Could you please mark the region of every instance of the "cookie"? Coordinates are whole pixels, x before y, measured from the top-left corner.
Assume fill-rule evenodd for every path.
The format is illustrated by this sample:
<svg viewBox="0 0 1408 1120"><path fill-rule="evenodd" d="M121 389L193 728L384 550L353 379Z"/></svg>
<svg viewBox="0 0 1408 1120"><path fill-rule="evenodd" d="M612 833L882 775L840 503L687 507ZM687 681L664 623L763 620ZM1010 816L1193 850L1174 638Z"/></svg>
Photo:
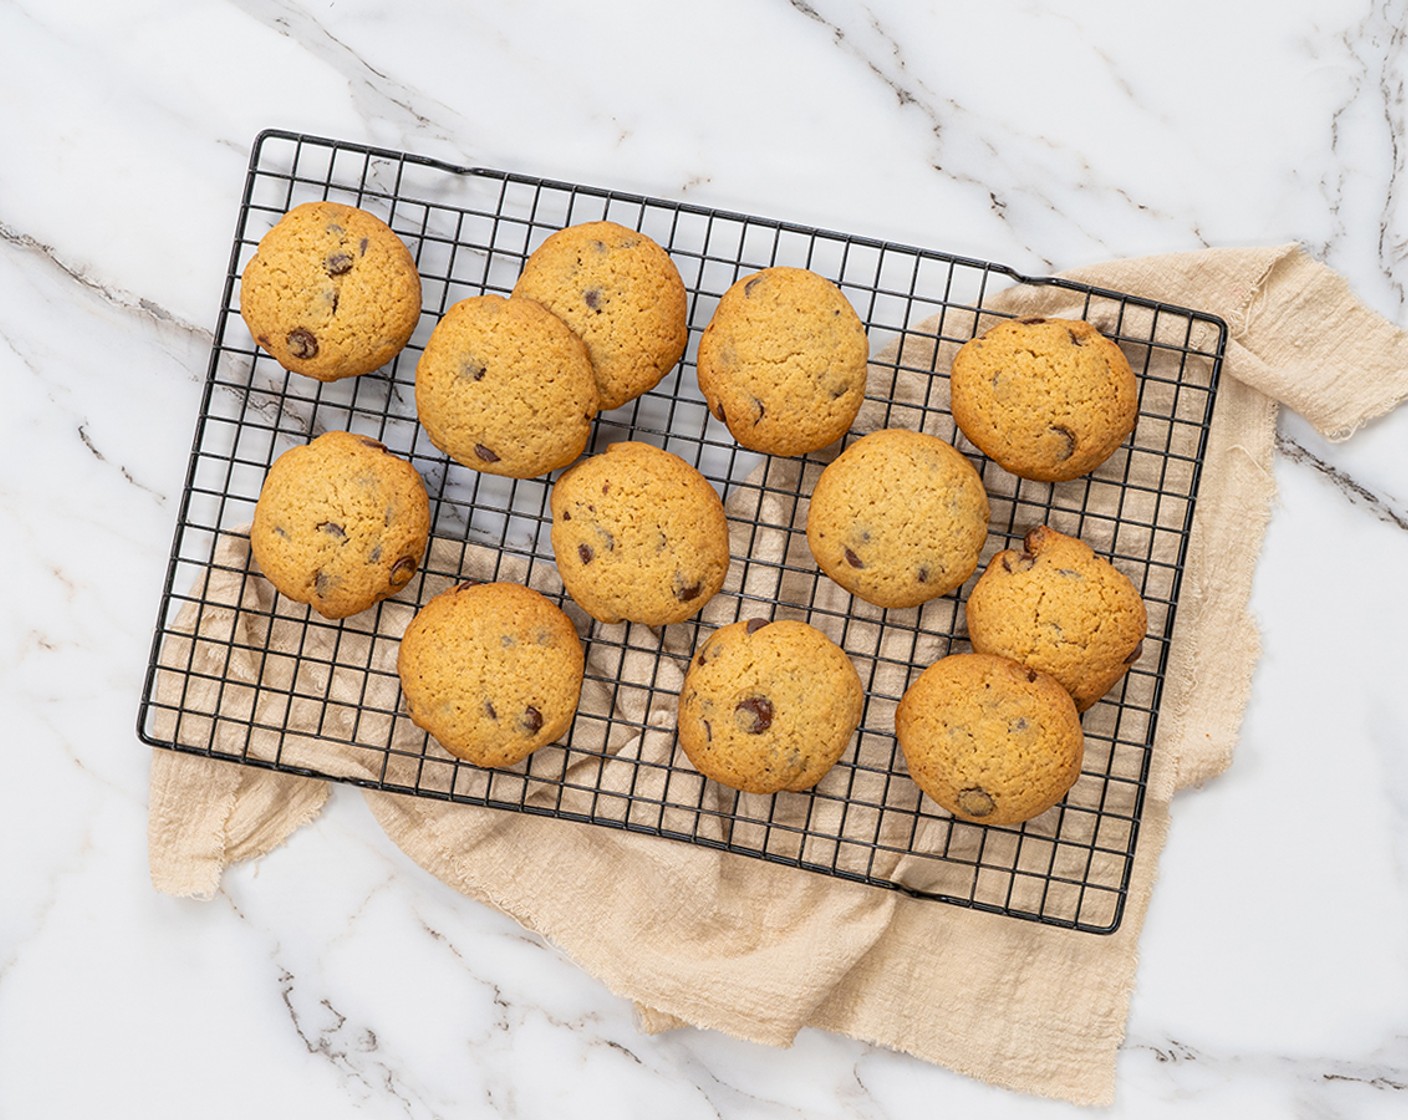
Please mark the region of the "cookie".
<svg viewBox="0 0 1408 1120"><path fill-rule="evenodd" d="M987 534L990 507L981 479L969 461L947 442L924 433L886 428L857 440L824 469L811 495L806 524L807 542L820 569L848 591L866 601L887 608L911 607L955 590L975 571Z"/></svg>
<svg viewBox="0 0 1408 1120"><path fill-rule="evenodd" d="M772 267L739 279L724 294L700 340L697 364L698 383L711 412L724 423L740 445L753 450L786 457L824 448L844 436L855 419L864 398L869 348L862 322L838 287L823 277L804 268Z"/></svg>
<svg viewBox="0 0 1408 1120"><path fill-rule="evenodd" d="M372 372L390 362L409 341L420 316L421 285L415 262L405 244L382 220L364 210L332 202L309 202L292 209L264 236L242 274L239 297L241 313L255 341L285 368L325 382Z"/></svg>
<svg viewBox="0 0 1408 1120"><path fill-rule="evenodd" d="M614 409L654 387L683 356L687 340L687 304L684 286L674 262L662 247L646 235L607 220L574 225L553 233L527 258L512 294L539 302L560 318L585 342L595 374L602 411Z"/></svg>
<svg viewBox="0 0 1408 1120"><path fill-rule="evenodd" d="M1083 320L1030 318L1003 322L962 346L952 362L950 385L952 414L959 428L984 454L1015 475L1041 481L1064 481L1088 474L1105 461L1131 433L1137 420L1138 381L1119 347Z"/></svg>
<svg viewBox="0 0 1408 1120"><path fill-rule="evenodd" d="M863 693L860 678L846 654L817 629L798 621L767 621L757 618L730 624L715 632L696 652L685 674L678 712L678 740L688 759L703 775L730 787L753 794L813 787L839 759L852 739L862 715Z"/></svg>
<svg viewBox="0 0 1408 1120"><path fill-rule="evenodd" d="M451 754L482 767L508 767L567 733L577 710L585 663L583 646L568 616L543 595L522 585L507 583L465 583L435 596L418 611L402 636L396 664L409 717Z"/></svg>
<svg viewBox="0 0 1408 1120"><path fill-rule="evenodd" d="M1022 550L1006 550L995 555L971 591L966 606L968 631L974 651L1004 656L1054 677L1070 692L1079 710L1085 711L1110 690L1140 656L1148 622L1144 603L1130 580L1080 540L1041 525L1025 535Z"/></svg>
<svg viewBox="0 0 1408 1120"><path fill-rule="evenodd" d="M281 454L270 467L255 507L250 544L257 565L283 596L308 605L325 617L336 620L360 612L403 588L415 573L426 548L430 524L429 501L421 477L413 466L370 437L335 430Z"/></svg>
<svg viewBox="0 0 1408 1120"><path fill-rule="evenodd" d="M718 493L700 473L677 456L642 442L621 442L577 464L562 475L551 492L551 541L560 576L571 597L594 618L609 623L628 621L657 626L682 621L698 613L723 584L730 560L727 519Z"/></svg>
<svg viewBox="0 0 1408 1120"><path fill-rule="evenodd" d="M455 303L437 324L416 367L415 396L418 416L432 443L458 463L479 471L518 478L534 477L568 465L586 449L597 408L596 385L585 345L562 321L539 304L529 300L485 294Z"/></svg>
<svg viewBox="0 0 1408 1120"><path fill-rule="evenodd" d="M1036 817L1057 803L1078 779L1083 755L1083 732L1072 698L1055 679L1004 658L983 654L958 654L944 657L927 668L905 693L896 711L895 728L911 777L924 793L960 820L997 825L1015 824Z"/></svg>

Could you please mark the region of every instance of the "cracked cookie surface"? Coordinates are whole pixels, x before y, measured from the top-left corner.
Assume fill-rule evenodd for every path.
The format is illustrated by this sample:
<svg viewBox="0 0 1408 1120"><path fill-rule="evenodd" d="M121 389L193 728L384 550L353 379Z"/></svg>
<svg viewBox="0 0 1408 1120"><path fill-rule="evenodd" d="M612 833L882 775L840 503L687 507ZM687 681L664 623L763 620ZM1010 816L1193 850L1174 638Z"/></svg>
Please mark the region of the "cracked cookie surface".
<svg viewBox="0 0 1408 1120"><path fill-rule="evenodd" d="M1138 382L1121 350L1089 323L1078 320L1032 318L1002 322L962 346L952 362L950 381L952 415L959 428L981 451L1011 473L1038 481L1065 481L1091 472L1112 455L1136 425L1138 402Z"/></svg>
<svg viewBox="0 0 1408 1120"><path fill-rule="evenodd" d="M900 429L885 429L865 436L850 446L821 473L811 496L806 525L807 541L816 562L831 579L865 601L887 608L912 607L957 589L974 572L988 532L989 504L980 476L966 458L947 442L926 434Z"/></svg>
<svg viewBox="0 0 1408 1120"><path fill-rule="evenodd" d="M360 209L332 202L309 202L291 209L264 237L242 273L239 295L241 314L256 342L286 369L326 382L371 372L391 361L407 344L420 318L421 283L411 252L391 228L374 215Z"/></svg>
<svg viewBox="0 0 1408 1120"><path fill-rule="evenodd" d="M800 621L751 619L720 628L697 650L686 672L679 705L678 732L680 745L693 765L708 778L752 794L804 789L814 786L841 757L852 739L863 712L863 691L859 676L846 654L818 630Z"/></svg>
<svg viewBox="0 0 1408 1120"><path fill-rule="evenodd" d="M607 220L570 226L551 235L527 258L512 295L537 301L560 318L584 341L594 370L602 411L616 408L654 387L683 356L687 340L687 301L683 283L671 256L649 236Z"/></svg>
<svg viewBox="0 0 1408 1120"><path fill-rule="evenodd" d="M1084 744L1080 720L1071 697L1054 678L1004 658L983 654L954 654L935 662L907 689L896 711L895 730L911 776L924 793L959 819L979 823L1005 825L1029 820L1051 808L1066 794L1079 776Z"/></svg>
<svg viewBox="0 0 1408 1120"><path fill-rule="evenodd" d="M373 438L335 430L280 455L270 467L257 501L251 531L252 556L270 582L286 597L310 605L324 617L336 619L360 612L403 588L415 573L426 547L430 523L429 503L423 481L414 467Z"/></svg>
<svg viewBox="0 0 1408 1120"><path fill-rule="evenodd" d="M1004 656L1055 677L1071 693L1080 711L1088 709L1115 685L1140 656L1147 627L1147 610L1132 581L1081 541L1044 525L1027 532L1021 550L1006 550L995 555L971 591L966 606L968 630L974 651Z"/></svg>
<svg viewBox="0 0 1408 1120"><path fill-rule="evenodd" d="M397 667L409 716L451 754L482 767L507 767L568 733L579 701L585 663L582 643L568 616L545 596L522 585L507 583L465 583L435 596L418 611L401 638Z"/></svg>
<svg viewBox="0 0 1408 1120"><path fill-rule="evenodd" d="M572 467L560 477L551 492L551 542L560 576L571 597L594 618L609 623L625 621L661 626L695 616L723 584L730 560L727 519L717 491L698 471L674 454L641 442L620 442Z"/></svg>
<svg viewBox="0 0 1408 1120"><path fill-rule="evenodd" d="M798 455L825 447L844 436L855 419L864 398L869 348L863 324L841 290L829 280L809 270L777 266L741 278L725 292L700 340L697 367L699 386L713 415L726 424L736 441L752 450L784 456Z"/></svg>
<svg viewBox="0 0 1408 1120"><path fill-rule="evenodd" d="M584 343L559 319L536 301L485 294L455 303L437 324L416 367L415 396L418 416L432 443L462 465L484 472L519 478L536 477L572 463L586 447L597 408L596 383Z"/></svg>

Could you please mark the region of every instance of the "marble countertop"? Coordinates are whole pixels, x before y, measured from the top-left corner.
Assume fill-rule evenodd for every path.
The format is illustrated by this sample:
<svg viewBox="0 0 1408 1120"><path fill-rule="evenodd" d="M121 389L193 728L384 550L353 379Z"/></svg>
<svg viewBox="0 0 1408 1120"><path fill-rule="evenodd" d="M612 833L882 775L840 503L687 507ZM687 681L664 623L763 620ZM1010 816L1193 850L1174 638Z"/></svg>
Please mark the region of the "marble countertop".
<svg viewBox="0 0 1408 1120"><path fill-rule="evenodd" d="M6 718L0 825L0 1116L189 1115L902 1117L961 1111L983 1116L1073 1114L1074 1107L1013 1095L903 1056L811 1030L777 1052L698 1030L643 1035L630 1008L541 939L429 877L389 842L353 789L337 788L324 815L270 857L231 869L213 902L165 898L150 888L145 861L148 753L132 730L249 152L260 129L284 128L867 234L1047 272L1129 255L1299 240L1389 320L1408 326L1407 5L1400 0L1071 5L732 0L707 5L218 0L18 0L0 7L0 428L0 533L9 567L0 613L0 708ZM1226 775L1178 797L1143 940L1113 1115L1391 1117L1408 1104L1408 742L1401 635L1408 631L1408 409L1332 446L1291 413L1279 420L1278 495L1252 597L1265 643L1236 759Z"/></svg>

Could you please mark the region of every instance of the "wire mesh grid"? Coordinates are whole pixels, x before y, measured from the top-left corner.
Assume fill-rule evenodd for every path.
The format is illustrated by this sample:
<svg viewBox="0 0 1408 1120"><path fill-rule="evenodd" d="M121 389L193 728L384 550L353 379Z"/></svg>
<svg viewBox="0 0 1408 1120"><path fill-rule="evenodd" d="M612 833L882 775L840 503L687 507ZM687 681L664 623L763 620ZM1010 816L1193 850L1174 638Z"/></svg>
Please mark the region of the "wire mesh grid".
<svg viewBox="0 0 1408 1120"><path fill-rule="evenodd" d="M345 142L269 130L253 148L139 716L138 735L149 744L372 788L628 829L1040 923L1102 933L1118 928L1132 867L1182 571L1227 329L1217 318L1064 281L1026 278L1000 264L605 189L441 162ZM874 425L918 428L951 439L980 471L993 509L985 561L1042 522L1080 537L1132 579L1149 609L1144 651L1121 684L1082 717L1087 745L1080 779L1059 806L1019 827L982 826L953 820L908 779L892 728L902 689L938 656L967 649L961 608L970 584L922 609L882 610L841 594L811 563L804 532L807 494L837 449L784 461L744 451L704 405L693 370L698 337L723 293L739 276L778 263L810 268L837 282L865 323L873 352L866 407ZM453 303L476 294L509 293L528 254L557 228L603 217L645 232L670 251L688 290L690 339L684 359L653 391L597 419L589 454L625 438L661 445L695 466L724 494L735 534L729 585L696 620L663 628L599 624L580 611L557 583L548 536L550 477L517 481L463 469L433 447L415 418L414 367L434 325ZM512 768L488 771L451 757L408 720L395 673L396 639L420 603L469 575L539 586L571 615L589 651L583 704L567 737ZM1004 298L1038 289L1061 293L1123 349L1140 380L1140 416L1132 438L1092 476L1053 485L1017 479L991 463L958 433L947 410L945 355L1001 316ZM672 721L683 669L696 646L721 624L752 616L797 618L817 626L853 656L867 693L855 744L814 790L764 797L733 792L703 779L673 746ZM392 600L337 623L275 595L249 561L247 528L267 468L281 452L332 428L372 435L419 468L432 501L432 546L415 580ZM292 206L321 198L357 205L385 219L413 251L423 281L422 319L406 350L383 371L329 384L290 374L255 346L238 313L238 277L265 232Z"/></svg>

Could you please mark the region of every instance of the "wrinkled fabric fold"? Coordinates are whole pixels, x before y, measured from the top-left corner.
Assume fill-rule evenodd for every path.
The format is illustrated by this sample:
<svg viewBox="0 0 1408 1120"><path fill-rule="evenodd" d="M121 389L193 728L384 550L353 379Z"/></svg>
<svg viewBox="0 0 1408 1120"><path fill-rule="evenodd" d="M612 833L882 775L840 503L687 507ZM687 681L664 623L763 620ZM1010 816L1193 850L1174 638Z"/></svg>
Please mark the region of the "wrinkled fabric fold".
<svg viewBox="0 0 1408 1120"><path fill-rule="evenodd" d="M643 1030L658 1031L693 1025L772 1045L787 1045L803 1027L819 1027L905 1052L1000 1086L1084 1104L1109 1104L1136 971L1137 946L1175 791L1215 777L1231 760L1260 645L1247 600L1275 489L1271 472L1277 407L1291 406L1331 439L1342 439L1408 397L1408 336L1356 302L1343 280L1294 246L1216 250L1115 262L1071 272L1067 279L1220 315L1230 328L1226 359L1207 446L1123 923L1108 937L1068 931L922 900L719 851L616 830L372 791L365 795L378 823L412 859L452 887L514 916L638 1008ZM230 862L263 855L316 815L328 791L322 782L160 749L152 757L149 847L153 883L166 893L209 897ZM640 736L608 747L626 758L667 758L673 742L668 680L640 692ZM237 539L209 579L227 581L228 613L180 616L172 629L240 626L260 588L243 574ZM994 313L1080 316L1082 295L1058 287L1022 286L988 301ZM216 633L176 652L178 666L214 650L210 678L256 679L268 666L236 663ZM940 348L899 354L904 369L946 368ZM369 638L369 664L392 655L395 633ZM787 547L754 533L734 538L734 551ZM317 754L319 745L310 722L307 739L280 749ZM789 523L799 510L770 509L767 516ZM897 351L876 355L876 366L896 367ZM386 612L388 626L405 626L404 610ZM884 414L872 410L858 425L873 428ZM172 676L158 687L199 688ZM605 761L598 776L609 785L613 772ZM240 703L237 688L218 702ZM746 579L769 579L763 566Z"/></svg>

